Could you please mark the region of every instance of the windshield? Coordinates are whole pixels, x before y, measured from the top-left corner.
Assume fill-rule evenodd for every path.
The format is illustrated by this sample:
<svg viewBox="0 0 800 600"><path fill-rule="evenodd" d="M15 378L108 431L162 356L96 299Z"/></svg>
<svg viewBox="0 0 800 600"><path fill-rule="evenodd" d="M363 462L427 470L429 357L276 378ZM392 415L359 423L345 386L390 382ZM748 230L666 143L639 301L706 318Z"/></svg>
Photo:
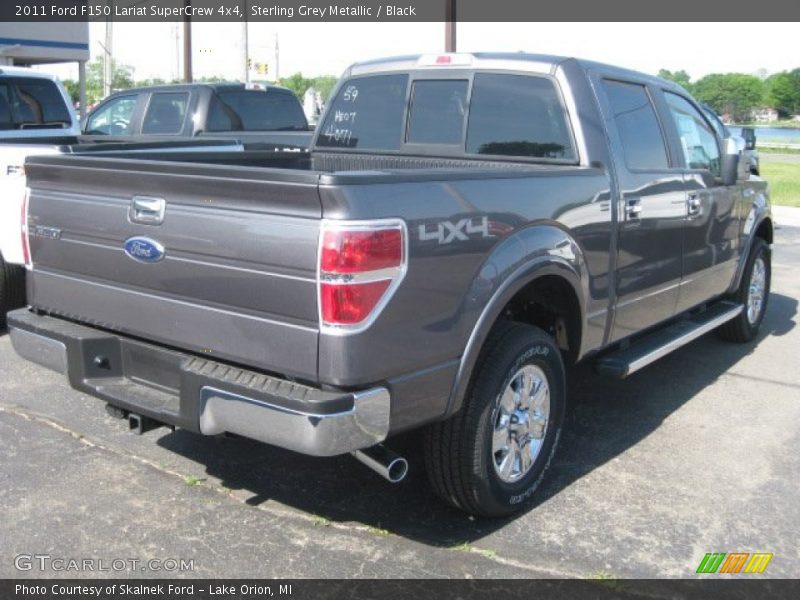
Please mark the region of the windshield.
<svg viewBox="0 0 800 600"><path fill-rule="evenodd" d="M69 110L60 91L54 82L46 79L23 77L3 77L0 81L0 130L35 128L69 128L72 122Z"/></svg>
<svg viewBox="0 0 800 600"><path fill-rule="evenodd" d="M299 102L292 92L269 90L232 90L218 92L212 102L208 118L207 128L208 132L229 131L308 131L308 124Z"/></svg>

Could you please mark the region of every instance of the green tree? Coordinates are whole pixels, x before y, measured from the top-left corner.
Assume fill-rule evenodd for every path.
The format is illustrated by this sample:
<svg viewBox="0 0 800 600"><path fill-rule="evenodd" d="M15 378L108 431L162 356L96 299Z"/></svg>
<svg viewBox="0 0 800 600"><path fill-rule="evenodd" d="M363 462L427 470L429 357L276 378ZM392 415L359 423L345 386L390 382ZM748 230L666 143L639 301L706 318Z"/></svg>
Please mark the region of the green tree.
<svg viewBox="0 0 800 600"><path fill-rule="evenodd" d="M338 79L338 77L327 75L325 76L320 76L313 79L313 86L321 95L323 102L327 102L328 99Z"/></svg>
<svg viewBox="0 0 800 600"><path fill-rule="evenodd" d="M89 105L95 104L104 97L103 81L104 67L103 59L97 59L87 63L86 74L86 81L87 101ZM112 76L111 87L112 91L127 89L134 87L133 75L134 71L133 67L126 65L118 64L112 60ZM69 86L64 82L70 94L76 101L79 93L77 82L72 82Z"/></svg>
<svg viewBox="0 0 800 600"><path fill-rule="evenodd" d="M673 71L661 68L658 73L658 77L672 81L684 87L687 91L691 91L691 83L689 74L685 70Z"/></svg>
<svg viewBox="0 0 800 600"><path fill-rule="evenodd" d="M79 102L79 91L80 89L78 81L70 79L66 79L61 81L62 84L66 90L70 97L73 103Z"/></svg>
<svg viewBox="0 0 800 600"><path fill-rule="evenodd" d="M766 82L766 101L768 105L778 110L780 116L785 117L800 113L800 67L791 71L787 71L775 74L769 77Z"/></svg>
<svg viewBox="0 0 800 600"><path fill-rule="evenodd" d="M748 120L753 109L764 103L765 85L763 81L756 76L737 73L729 73L725 74L710 74L697 81L692 87L692 91L697 99L708 104L719 114L731 114L736 121L744 121Z"/></svg>
<svg viewBox="0 0 800 600"><path fill-rule="evenodd" d="M290 76L281 80L280 84L286 87L295 93L296 96L302 100L303 96L308 88L313 84L313 80L304 77L300 71Z"/></svg>

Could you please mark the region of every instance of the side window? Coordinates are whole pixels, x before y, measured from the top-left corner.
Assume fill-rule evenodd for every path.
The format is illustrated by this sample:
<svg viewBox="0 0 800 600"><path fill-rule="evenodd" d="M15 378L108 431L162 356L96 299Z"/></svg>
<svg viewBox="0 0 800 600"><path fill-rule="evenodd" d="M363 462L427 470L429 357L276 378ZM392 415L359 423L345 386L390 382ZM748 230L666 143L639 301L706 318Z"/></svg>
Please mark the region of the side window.
<svg viewBox="0 0 800 600"><path fill-rule="evenodd" d="M547 78L534 76L479 73L474 76L467 133L466 152L472 154L500 155L537 158L576 160L576 156L565 110L553 82Z"/></svg>
<svg viewBox="0 0 800 600"><path fill-rule="evenodd" d="M182 130L188 102L188 92L169 92L167 93L153 93L143 120L142 129L142 134L178 134Z"/></svg>
<svg viewBox="0 0 800 600"><path fill-rule="evenodd" d="M643 85L604 79L603 84L622 144L627 168L643 170L654 169L666 169L669 165L665 143L655 110L646 89Z"/></svg>
<svg viewBox="0 0 800 600"><path fill-rule="evenodd" d="M92 135L126 135L131 133L130 128L131 119L136 105L137 95L124 95L111 100L92 113L88 118L84 133Z"/></svg>
<svg viewBox="0 0 800 600"><path fill-rule="evenodd" d="M14 129L14 123L11 106L12 105L9 86L4 83L0 83L0 129Z"/></svg>
<svg viewBox="0 0 800 600"><path fill-rule="evenodd" d="M23 123L41 124L70 125L71 118L63 96L55 83L49 80L32 78L21 78L15 80L19 101L18 109Z"/></svg>
<svg viewBox="0 0 800 600"><path fill-rule="evenodd" d="M681 141L682 149L687 166L691 169L706 169L716 176L720 176L720 150L713 130L695 107L684 98L666 91L665 96Z"/></svg>
<svg viewBox="0 0 800 600"><path fill-rule="evenodd" d="M409 118L406 141L410 143L431 144L461 144L462 140L464 119L466 113L468 80L420 80L413 83Z"/></svg>

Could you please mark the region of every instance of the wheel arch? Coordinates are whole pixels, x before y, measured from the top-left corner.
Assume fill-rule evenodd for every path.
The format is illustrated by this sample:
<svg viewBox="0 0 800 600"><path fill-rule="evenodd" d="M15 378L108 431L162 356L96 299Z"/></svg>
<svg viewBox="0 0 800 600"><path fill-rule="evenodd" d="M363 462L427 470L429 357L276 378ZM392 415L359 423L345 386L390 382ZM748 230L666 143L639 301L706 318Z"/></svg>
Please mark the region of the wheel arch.
<svg viewBox="0 0 800 600"><path fill-rule="evenodd" d="M582 253L574 240L558 228L554 228L563 241L559 244L562 249L568 244L570 252L545 251L526 258L497 286L483 308L471 331L459 364L443 418L447 418L461 408L471 377L480 354L495 324L503 318L507 309L542 284L567 294L571 323L567 330L569 342L569 356L575 361L583 355L584 333L586 329L586 311L587 277Z"/></svg>

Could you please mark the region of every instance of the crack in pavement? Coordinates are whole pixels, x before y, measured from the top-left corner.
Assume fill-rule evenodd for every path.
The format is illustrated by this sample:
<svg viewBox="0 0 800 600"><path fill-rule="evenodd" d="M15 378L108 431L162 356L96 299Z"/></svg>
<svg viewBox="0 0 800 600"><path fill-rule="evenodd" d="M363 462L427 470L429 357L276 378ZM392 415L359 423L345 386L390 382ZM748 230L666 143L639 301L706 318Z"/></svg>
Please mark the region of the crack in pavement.
<svg viewBox="0 0 800 600"><path fill-rule="evenodd" d="M184 484L187 476L180 472L166 467L156 462L125 450L90 439L85 435L49 417L17 405L0 403L0 413L5 413L51 428L72 438L85 446L112 454L117 457L132 460L149 467L161 473L177 478ZM577 578L586 578L586 574L550 569L544 569L513 559L497 555L494 551L471 546L468 553L478 555L484 560L527 571L540 577ZM203 482L202 486L240 504L244 504L250 509L256 509L274 517L295 519L315 528L318 517L262 504L254 506L237 496L228 488ZM368 534L371 539L377 537L390 537L394 534L376 536L367 525L357 526L330 521L325 526L350 533ZM457 551L456 548L441 547L440 550Z"/></svg>
<svg viewBox="0 0 800 600"><path fill-rule="evenodd" d="M737 378L744 379L756 382L773 384L794 389L800 389L800 385L783 381L755 376L742 374L732 372L728 372L722 375Z"/></svg>

